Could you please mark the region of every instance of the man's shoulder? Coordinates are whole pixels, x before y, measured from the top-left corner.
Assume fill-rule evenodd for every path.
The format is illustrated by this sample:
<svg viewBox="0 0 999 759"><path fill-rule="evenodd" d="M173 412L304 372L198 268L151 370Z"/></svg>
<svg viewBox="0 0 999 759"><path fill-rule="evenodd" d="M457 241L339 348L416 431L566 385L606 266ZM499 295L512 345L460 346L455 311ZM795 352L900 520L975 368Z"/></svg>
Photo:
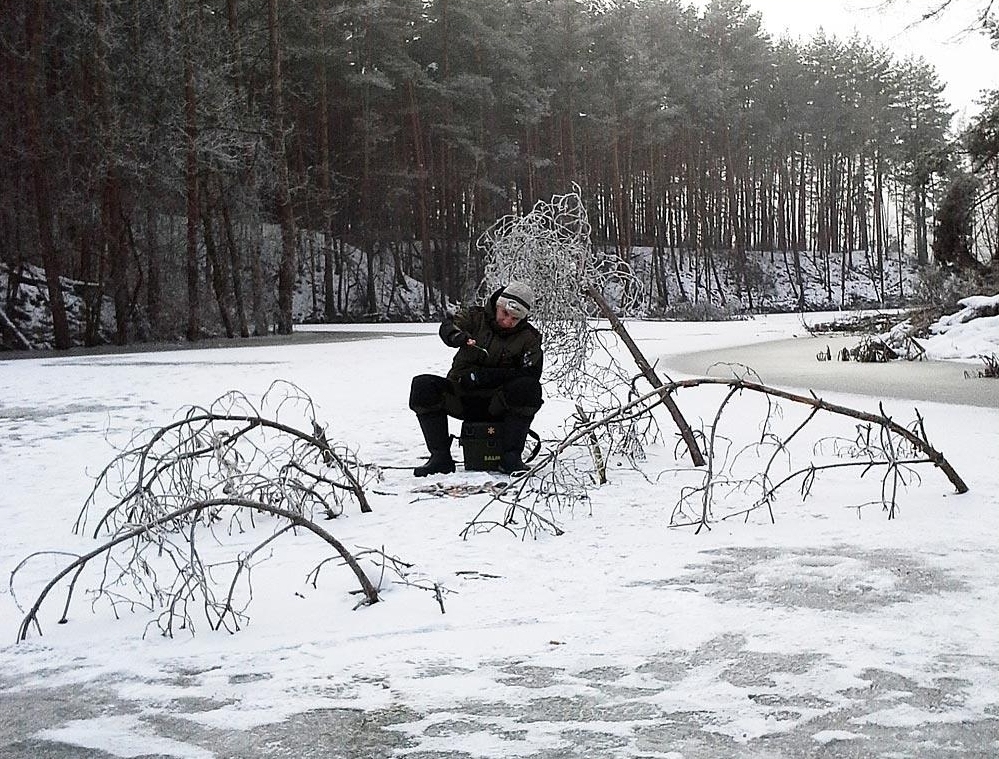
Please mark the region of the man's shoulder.
<svg viewBox="0 0 999 759"><path fill-rule="evenodd" d="M542 336L539 330L535 327L533 323L529 322L525 322L523 326L523 330L530 335L539 343L542 341Z"/></svg>
<svg viewBox="0 0 999 759"><path fill-rule="evenodd" d="M449 312L445 317L445 321L450 321L467 322L480 320L484 317L485 313L484 309L480 306L470 305L472 306L466 306L462 305L453 312Z"/></svg>

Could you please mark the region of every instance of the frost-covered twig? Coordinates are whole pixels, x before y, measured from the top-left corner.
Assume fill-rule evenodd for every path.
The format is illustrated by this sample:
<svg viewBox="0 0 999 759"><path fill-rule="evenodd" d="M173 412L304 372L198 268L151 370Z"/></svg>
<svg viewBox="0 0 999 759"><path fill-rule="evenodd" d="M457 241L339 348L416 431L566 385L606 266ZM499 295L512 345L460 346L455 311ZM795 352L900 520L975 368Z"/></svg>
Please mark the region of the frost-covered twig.
<svg viewBox="0 0 999 759"><path fill-rule="evenodd" d="M90 511L109 494L113 500L92 526L94 535L124 523L148 522L187 503L231 494L261 500L310 514L317 509L328 517L339 515L352 500L363 513L372 510L363 487L371 472L344 445L332 445L316 419L311 399L293 384L275 382L258 408L241 393L227 393L205 408L189 407L178 420L135 436L129 445L101 471L73 529L80 533L91 518Z"/></svg>
<svg viewBox="0 0 999 759"><path fill-rule="evenodd" d="M614 394L628 386L623 381L628 375L609 352L597 357L594 352L600 346L591 317L605 318L631 354L645 379L654 387L662 387L662 381L631 338L618 316L636 307L641 289L627 261L592 245L586 208L577 190L536 203L531 212L522 217L509 216L499 219L476 242L484 254L485 275L482 287L487 293L515 278L530 283L536 292L532 320L545 336L546 379L561 393L575 399L596 417L617 405L620 399ZM669 393L662 396L696 466L702 466L704 461L693 432Z"/></svg>

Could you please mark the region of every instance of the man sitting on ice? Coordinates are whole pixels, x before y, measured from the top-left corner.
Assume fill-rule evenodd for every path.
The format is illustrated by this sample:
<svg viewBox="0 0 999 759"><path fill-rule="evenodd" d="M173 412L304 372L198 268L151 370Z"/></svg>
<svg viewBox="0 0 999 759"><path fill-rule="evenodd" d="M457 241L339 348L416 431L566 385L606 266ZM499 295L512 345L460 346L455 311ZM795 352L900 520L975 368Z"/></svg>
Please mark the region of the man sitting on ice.
<svg viewBox="0 0 999 759"><path fill-rule="evenodd" d="M447 345L458 349L447 377L425 374L413 377L409 405L416 414L430 454L429 461L414 469L415 477L455 472L455 463L451 455L448 416L470 421L503 421L499 471L510 474L527 468L522 459L523 450L532 419L543 403L540 380L543 367L542 339L538 330L526 320L534 304L534 291L524 282L513 281L491 295L486 306L473 306L446 317L438 332Z"/></svg>

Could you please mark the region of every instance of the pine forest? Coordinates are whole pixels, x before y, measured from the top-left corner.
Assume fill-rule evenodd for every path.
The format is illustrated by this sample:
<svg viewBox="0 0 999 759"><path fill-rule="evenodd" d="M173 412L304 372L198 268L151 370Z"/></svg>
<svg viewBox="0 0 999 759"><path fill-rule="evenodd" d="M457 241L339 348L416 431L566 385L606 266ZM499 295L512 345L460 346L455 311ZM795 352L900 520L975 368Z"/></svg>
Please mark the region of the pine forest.
<svg viewBox="0 0 999 759"><path fill-rule="evenodd" d="M764 260L779 260L792 275L805 265L822 277L862 266L885 304L892 302L894 268L904 255L917 267L995 273L999 219L999 90L984 93L979 117L957 131L935 70L921 58L900 59L865 38L773 39L743 0L712 0L700 9L675 0L597 2L577 0L95 0L8 0L0 20L0 67L0 267L7 324L16 326L18 294L31 282L45 292L55 346L292 332L295 291L311 281L321 294L313 320L432 318L473 291L483 275L478 239L499 217L527 214L536 202L576 190L585 201L593 243L641 273L648 289L646 315L663 315L680 300L714 300L724 278L743 309L752 310ZM385 278L408 291L417 307L403 314L375 286ZM698 271L695 292L676 288L680 271ZM68 313L71 296L83 305L79 319ZM110 334L100 330L103 309L109 310ZM345 298L346 279L359 285Z"/></svg>

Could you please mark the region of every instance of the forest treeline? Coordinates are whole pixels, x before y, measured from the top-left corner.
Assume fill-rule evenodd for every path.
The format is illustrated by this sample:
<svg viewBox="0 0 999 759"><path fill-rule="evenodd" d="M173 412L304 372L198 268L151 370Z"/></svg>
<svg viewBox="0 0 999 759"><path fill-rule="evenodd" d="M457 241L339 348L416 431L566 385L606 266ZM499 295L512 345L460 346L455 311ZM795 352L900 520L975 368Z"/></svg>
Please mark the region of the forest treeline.
<svg viewBox="0 0 999 759"><path fill-rule="evenodd" d="M755 251L814 256L826 271L854 266L859 254L877 279L894 255L972 268L996 257L999 93L987 93L981 116L957 139L948 132L952 116L935 72L922 58L899 60L866 39L817 36L805 42L769 38L743 0L710 0L703 9L674 0L341 0L89 0L9 0L1 19L0 261L7 266L8 321L25 264L44 267L56 347L101 340L95 316L77 336L66 316L60 281L74 280L93 316L102 302L113 302L116 341L291 331L294 287L304 276L319 277L325 294L321 319L345 318L337 293L346 251L356 252L367 268L367 312L376 312L374 273L388 264L399 281L420 281L425 317L467 293L481 275L482 259L474 241L497 219L578 187L589 213L593 240L628 264L637 246L653 248L649 288L665 297L671 272L698 266L707 282L721 267L751 299Z"/></svg>

